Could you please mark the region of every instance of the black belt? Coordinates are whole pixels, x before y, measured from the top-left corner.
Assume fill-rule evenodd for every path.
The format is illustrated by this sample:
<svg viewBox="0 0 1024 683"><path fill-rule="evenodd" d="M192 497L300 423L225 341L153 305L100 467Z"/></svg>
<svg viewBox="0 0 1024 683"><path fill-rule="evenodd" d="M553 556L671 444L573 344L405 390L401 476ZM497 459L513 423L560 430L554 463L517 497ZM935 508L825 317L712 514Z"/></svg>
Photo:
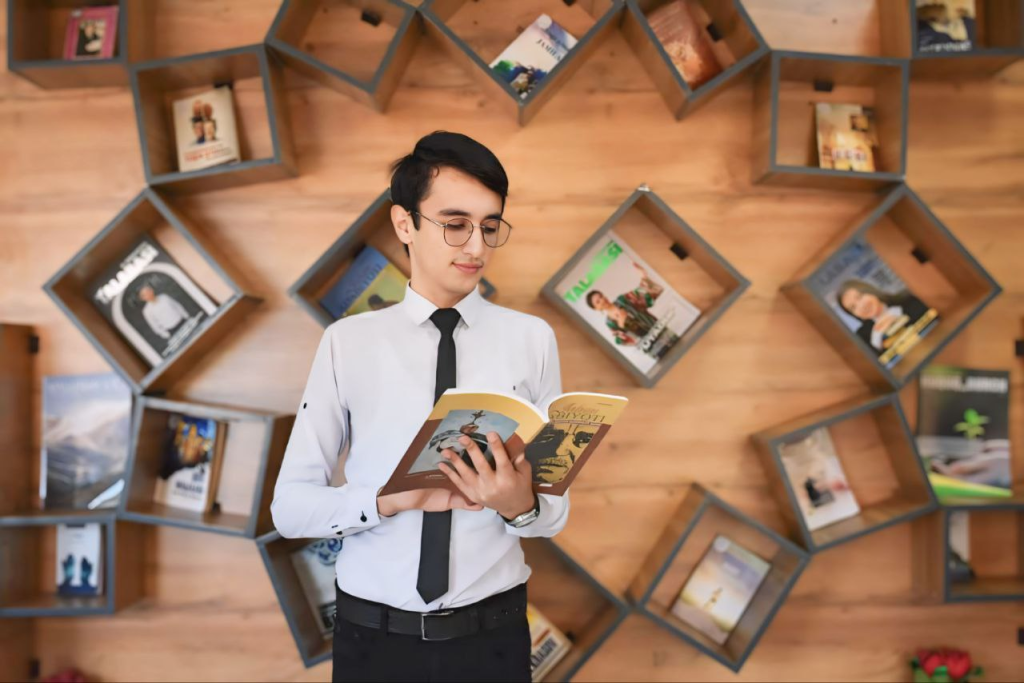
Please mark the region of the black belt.
<svg viewBox="0 0 1024 683"><path fill-rule="evenodd" d="M423 640L446 640L471 635L480 631L498 628L517 618L521 619L525 616L526 604L526 584L524 583L472 604L452 609L423 613L398 609L356 597L346 593L336 586L337 616L355 624L370 628L385 629L390 633L419 636Z"/></svg>

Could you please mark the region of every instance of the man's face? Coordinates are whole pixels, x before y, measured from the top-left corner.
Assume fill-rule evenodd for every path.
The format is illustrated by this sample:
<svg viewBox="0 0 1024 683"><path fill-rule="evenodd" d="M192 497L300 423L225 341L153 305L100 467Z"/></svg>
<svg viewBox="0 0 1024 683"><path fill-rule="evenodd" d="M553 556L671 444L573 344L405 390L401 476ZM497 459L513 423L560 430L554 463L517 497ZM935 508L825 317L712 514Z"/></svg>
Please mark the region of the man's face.
<svg viewBox="0 0 1024 683"><path fill-rule="evenodd" d="M155 300L155 294L152 288L148 286L144 286L139 292L139 296L143 301L147 302L151 302Z"/></svg>
<svg viewBox="0 0 1024 683"><path fill-rule="evenodd" d="M444 229L423 218L419 219L420 228L398 233L401 240L410 246L414 285L437 295L460 299L477 287L494 250L485 244L479 223L486 218L501 216L502 204L500 196L464 172L443 166L432 180L427 196L420 202L419 213L440 223L462 215L475 224L468 242L461 246L452 246L446 243Z"/></svg>
<svg viewBox="0 0 1024 683"><path fill-rule="evenodd" d="M196 140L201 140L204 136L204 126L202 121L197 121L193 123L193 132Z"/></svg>
<svg viewBox="0 0 1024 683"><path fill-rule="evenodd" d="M205 121L203 124L203 133L206 140L214 140L216 135L216 127L214 121Z"/></svg>

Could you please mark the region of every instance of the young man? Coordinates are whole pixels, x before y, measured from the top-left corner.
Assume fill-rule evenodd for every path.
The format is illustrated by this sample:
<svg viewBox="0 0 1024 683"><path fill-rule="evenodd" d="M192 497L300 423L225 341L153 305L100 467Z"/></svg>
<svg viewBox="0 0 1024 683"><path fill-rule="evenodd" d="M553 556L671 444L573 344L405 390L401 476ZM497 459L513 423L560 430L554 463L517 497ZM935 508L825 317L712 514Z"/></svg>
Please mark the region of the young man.
<svg viewBox="0 0 1024 683"><path fill-rule="evenodd" d="M525 614L527 567L518 538L554 535L565 526L569 498L533 494L531 466L522 455L512 463L496 433L486 434L493 467L470 436L457 437L474 468L446 447L442 467L461 493L433 489L378 496L439 396L447 388L507 391L542 405L562 391L555 335L543 320L486 302L477 287L495 251L506 243L513 230L502 218L509 181L499 161L486 147L461 134L437 132L420 139L412 153L394 163L391 185L393 227L410 255L412 275L403 300L394 306L341 319L326 330L316 354L278 479L272 509L275 525L284 537L342 537L344 544L337 562L337 617L334 634L334 680L530 680L530 638ZM341 452L347 449L344 486L329 486Z"/></svg>

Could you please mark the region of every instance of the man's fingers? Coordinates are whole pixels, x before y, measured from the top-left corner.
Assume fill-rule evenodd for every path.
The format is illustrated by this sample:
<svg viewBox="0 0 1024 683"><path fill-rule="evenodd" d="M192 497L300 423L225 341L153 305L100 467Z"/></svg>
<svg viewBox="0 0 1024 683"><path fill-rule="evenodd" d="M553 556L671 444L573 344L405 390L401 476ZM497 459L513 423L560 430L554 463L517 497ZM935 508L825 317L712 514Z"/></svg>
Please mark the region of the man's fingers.
<svg viewBox="0 0 1024 683"><path fill-rule="evenodd" d="M490 449L494 456L495 470L500 473L509 471L512 466L503 443L497 433L493 432L488 432L487 437Z"/></svg>
<svg viewBox="0 0 1024 683"><path fill-rule="evenodd" d="M453 450L447 448L442 451L442 455L446 458L444 463L447 467L438 467L447 472L451 467L456 471L453 473L463 481L471 486L475 486L478 478L476 473L459 457L455 454Z"/></svg>
<svg viewBox="0 0 1024 683"><path fill-rule="evenodd" d="M462 478L459 473L449 466L441 466L439 468L449 479L461 493L466 500L471 500L471 497L468 491L468 487L466 483ZM446 463L450 465L450 460ZM451 497L449 500L449 505L451 502Z"/></svg>
<svg viewBox="0 0 1024 683"><path fill-rule="evenodd" d="M517 472L522 475L528 475L532 482L532 467L530 463L527 459L524 453L517 457L513 464L514 467Z"/></svg>
<svg viewBox="0 0 1024 683"><path fill-rule="evenodd" d="M494 475L493 470L478 446L475 441L467 437L463 437L470 442L466 445L467 453L469 454L478 475L482 481L489 482ZM461 458L454 458L460 461Z"/></svg>
<svg viewBox="0 0 1024 683"><path fill-rule="evenodd" d="M481 504L473 502L464 495L456 493L452 493L449 503L452 509L463 509L471 511L479 511L484 508Z"/></svg>

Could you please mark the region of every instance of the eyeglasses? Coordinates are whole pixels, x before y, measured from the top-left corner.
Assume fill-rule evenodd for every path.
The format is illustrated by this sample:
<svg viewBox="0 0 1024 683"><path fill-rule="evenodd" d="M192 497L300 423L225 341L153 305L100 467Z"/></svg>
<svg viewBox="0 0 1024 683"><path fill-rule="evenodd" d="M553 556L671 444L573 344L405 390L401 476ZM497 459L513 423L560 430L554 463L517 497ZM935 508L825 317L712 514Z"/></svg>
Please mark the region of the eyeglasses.
<svg viewBox="0 0 1024 683"><path fill-rule="evenodd" d="M469 240L476 226L472 221L465 217L454 217L443 223L430 218L416 211L409 212L419 216L444 229L444 238L447 245L456 247L465 245ZM513 227L501 218L486 218L479 224L485 244L493 248L498 248L506 243Z"/></svg>

